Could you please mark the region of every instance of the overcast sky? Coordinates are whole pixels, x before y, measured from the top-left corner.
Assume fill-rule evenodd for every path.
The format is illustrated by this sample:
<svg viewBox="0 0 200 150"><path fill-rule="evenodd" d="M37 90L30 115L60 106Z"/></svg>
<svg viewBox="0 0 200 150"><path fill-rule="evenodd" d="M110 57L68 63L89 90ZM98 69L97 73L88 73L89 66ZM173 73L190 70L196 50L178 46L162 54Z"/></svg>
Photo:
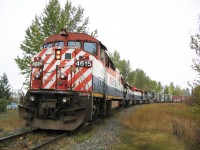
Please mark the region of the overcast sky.
<svg viewBox="0 0 200 150"><path fill-rule="evenodd" d="M193 51L189 48L190 40L190 36L198 31L198 14L200 14L200 0L125 0L121 1L111 0L102 0L98 1L92 0L71 0L72 4L76 6L80 5L85 9L84 16L90 18L90 22L89 26L90 30L98 29L98 38L108 49L108 51L112 52L116 49L120 54L122 59L130 60L132 69L140 68L145 71L148 76L153 80L160 81L164 85L168 84L171 82L184 88L188 87L187 81L193 82L197 74L191 69L192 59L195 56ZM0 40L1 44L0 65L0 77L3 73L7 74L11 86L15 89L20 89L24 80L14 60L18 56L22 55L22 51L20 49L20 45L25 37L25 31L30 25L36 14L40 16L49 0L1 0L0 5ZM59 0L62 6L65 4L66 0Z"/></svg>

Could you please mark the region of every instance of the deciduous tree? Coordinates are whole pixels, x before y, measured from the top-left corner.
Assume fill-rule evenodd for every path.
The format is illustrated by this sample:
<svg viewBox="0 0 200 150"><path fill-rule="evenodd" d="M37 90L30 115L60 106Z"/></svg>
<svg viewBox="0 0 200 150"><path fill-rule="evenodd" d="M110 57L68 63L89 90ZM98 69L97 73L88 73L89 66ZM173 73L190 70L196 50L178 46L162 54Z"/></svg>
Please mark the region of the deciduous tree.
<svg viewBox="0 0 200 150"><path fill-rule="evenodd" d="M65 28L70 32L81 32L90 34L93 36L97 36L97 30L94 31L90 33L89 32L88 23L89 25L89 17L85 18L83 17L84 9L80 6L77 7L73 6L71 2L67 0L65 5L63 9L62 9L58 0L50 0L48 4L46 6L43 13L39 16L35 16L34 20L33 20L31 25L27 28L26 32L25 39L21 44L20 47L23 53L21 58L19 55L15 60L17 64L21 71L21 74L25 75L26 78L30 77L29 76L30 69L29 65L33 56L40 51L40 50L42 43L46 37L48 37L53 34L58 33L59 33L61 28Z"/></svg>

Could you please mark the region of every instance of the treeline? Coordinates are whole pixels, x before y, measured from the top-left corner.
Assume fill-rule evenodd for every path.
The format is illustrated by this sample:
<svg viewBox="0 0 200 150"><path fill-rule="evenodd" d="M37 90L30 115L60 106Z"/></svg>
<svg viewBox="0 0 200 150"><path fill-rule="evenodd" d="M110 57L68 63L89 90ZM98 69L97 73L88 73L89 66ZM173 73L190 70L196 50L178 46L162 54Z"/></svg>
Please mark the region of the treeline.
<svg viewBox="0 0 200 150"><path fill-rule="evenodd" d="M120 53L116 50L112 53L109 52L108 54L112 61L119 70L124 79L132 86L134 86L145 91L153 91L157 93L161 93L161 92L165 94L180 95L190 95L190 92L188 88L187 89L183 89L179 86L177 85L175 86L172 81L169 85L167 85L163 86L160 81L157 81L150 78L142 69L138 68L134 70L131 67L130 61L129 60L121 59Z"/></svg>
<svg viewBox="0 0 200 150"><path fill-rule="evenodd" d="M0 112L2 112L6 111L6 107L9 102L10 94L11 96L11 91L10 91L11 89L7 76L4 72L2 76L0 76Z"/></svg>

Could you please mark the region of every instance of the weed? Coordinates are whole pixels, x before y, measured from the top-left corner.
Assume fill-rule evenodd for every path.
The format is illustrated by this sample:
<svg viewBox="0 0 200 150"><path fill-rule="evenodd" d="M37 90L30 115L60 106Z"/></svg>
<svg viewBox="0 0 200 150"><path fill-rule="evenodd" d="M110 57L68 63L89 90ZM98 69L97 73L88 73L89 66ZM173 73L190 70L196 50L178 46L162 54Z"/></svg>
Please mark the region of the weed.
<svg viewBox="0 0 200 150"><path fill-rule="evenodd" d="M190 149L194 150L199 149L200 143L200 136L199 121L198 110L200 109L181 103L170 103L166 104L156 104L146 105L139 109L138 109L128 116L121 119L122 125L124 129L121 133L121 137L122 143L119 144L113 147L113 149L126 149L147 150L145 149L152 150L160 150L164 149L171 150L175 149L178 150L186 149Z"/></svg>

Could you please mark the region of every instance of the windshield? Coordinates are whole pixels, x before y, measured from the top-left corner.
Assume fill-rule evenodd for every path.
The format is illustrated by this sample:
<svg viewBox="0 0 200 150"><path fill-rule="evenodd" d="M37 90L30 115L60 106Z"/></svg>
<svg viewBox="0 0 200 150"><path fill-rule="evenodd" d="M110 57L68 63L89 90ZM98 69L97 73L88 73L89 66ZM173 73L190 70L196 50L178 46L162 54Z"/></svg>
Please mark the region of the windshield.
<svg viewBox="0 0 200 150"><path fill-rule="evenodd" d="M74 47L81 48L81 43L78 41L69 41L68 43L68 47Z"/></svg>
<svg viewBox="0 0 200 150"><path fill-rule="evenodd" d="M44 44L43 47L44 48L50 48L54 45L51 43L46 43L48 44Z"/></svg>
<svg viewBox="0 0 200 150"><path fill-rule="evenodd" d="M92 54L96 55L96 50L97 52L96 48L97 49L96 47L96 43L90 42L84 42L84 50Z"/></svg>
<svg viewBox="0 0 200 150"><path fill-rule="evenodd" d="M62 41L59 41L55 42L55 47L64 47L64 42Z"/></svg>

